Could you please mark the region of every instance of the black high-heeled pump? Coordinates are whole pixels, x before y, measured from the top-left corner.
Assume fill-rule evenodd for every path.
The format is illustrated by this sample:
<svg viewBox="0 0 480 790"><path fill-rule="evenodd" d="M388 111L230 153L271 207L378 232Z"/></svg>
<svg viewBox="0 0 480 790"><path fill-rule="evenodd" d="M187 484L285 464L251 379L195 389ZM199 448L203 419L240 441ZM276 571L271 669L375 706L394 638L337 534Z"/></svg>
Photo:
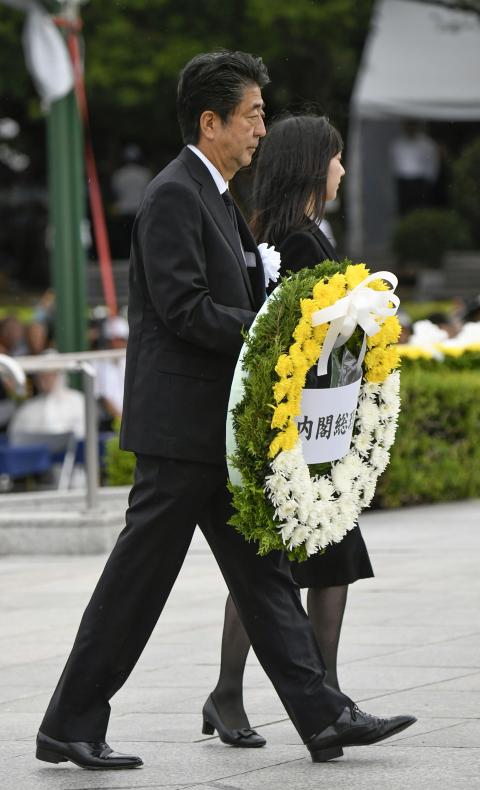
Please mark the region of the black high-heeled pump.
<svg viewBox="0 0 480 790"><path fill-rule="evenodd" d="M225 726L217 709L211 695L210 694L202 710L203 720L202 733L206 735L213 735L216 729L220 739L223 743L237 747L244 748L258 748L266 745L266 740L254 730L250 728L233 729L229 729Z"/></svg>

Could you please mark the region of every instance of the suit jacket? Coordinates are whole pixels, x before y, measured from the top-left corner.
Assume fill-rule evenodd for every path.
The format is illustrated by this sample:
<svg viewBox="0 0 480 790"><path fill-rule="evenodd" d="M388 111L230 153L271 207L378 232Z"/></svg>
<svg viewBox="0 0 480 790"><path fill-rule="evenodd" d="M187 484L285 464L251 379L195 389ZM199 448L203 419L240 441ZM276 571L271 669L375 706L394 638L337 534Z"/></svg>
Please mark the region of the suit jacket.
<svg viewBox="0 0 480 790"><path fill-rule="evenodd" d="M325 260L339 261L335 249L316 223L311 222L306 228L291 232L277 247L281 255L281 266L280 273L283 277L288 271L296 272L303 268L312 268Z"/></svg>
<svg viewBox="0 0 480 790"><path fill-rule="evenodd" d="M149 185L134 224L130 266L128 315L130 331L127 349L124 401L120 443L122 448L143 454L208 463L223 464L225 460L225 423L232 376L243 341L242 330L248 329L265 297L263 266L255 242L240 212L236 210L238 224L244 250L255 253L256 266L247 269L235 229L214 180L201 160L186 147Z"/></svg>

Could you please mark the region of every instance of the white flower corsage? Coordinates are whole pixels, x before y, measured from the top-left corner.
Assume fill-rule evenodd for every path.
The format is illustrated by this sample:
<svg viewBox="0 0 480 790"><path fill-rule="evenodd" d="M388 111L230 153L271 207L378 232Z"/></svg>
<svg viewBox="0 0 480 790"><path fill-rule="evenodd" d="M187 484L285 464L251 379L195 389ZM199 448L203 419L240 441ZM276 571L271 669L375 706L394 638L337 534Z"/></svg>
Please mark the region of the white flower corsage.
<svg viewBox="0 0 480 790"><path fill-rule="evenodd" d="M281 261L280 253L276 250L274 246L270 246L264 242L257 245L262 259L265 277L265 286L267 287L270 282L275 282L278 280Z"/></svg>

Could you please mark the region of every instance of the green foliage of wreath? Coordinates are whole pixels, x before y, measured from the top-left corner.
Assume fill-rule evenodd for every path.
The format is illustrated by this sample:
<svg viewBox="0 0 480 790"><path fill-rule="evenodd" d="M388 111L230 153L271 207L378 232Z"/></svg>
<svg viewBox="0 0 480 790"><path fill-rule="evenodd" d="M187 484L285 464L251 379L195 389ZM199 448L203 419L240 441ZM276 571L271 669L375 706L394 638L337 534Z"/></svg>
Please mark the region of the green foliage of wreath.
<svg viewBox="0 0 480 790"><path fill-rule="evenodd" d="M248 541L257 541L258 553L264 555L274 550L283 550L291 560L302 561L308 559L304 543L288 552L274 523L274 508L264 493L265 477L270 473L268 451L275 434L271 426L272 413L274 408L272 388L276 377L275 368L280 354L285 353L292 343L292 335L301 317L301 299L311 298L314 285L323 279L328 279L338 272L343 274L351 262L346 260L341 263L326 261L311 269L303 269L288 278L284 278L277 297L271 299L268 310L256 322L254 332L247 335L245 341L247 349L243 361L243 368L247 375L244 384L244 396L234 409L232 414L237 446L236 452L229 459L230 463L240 471L244 483L243 487L229 483L229 489L232 493L234 513L228 522ZM311 470L317 473L330 468L328 464Z"/></svg>

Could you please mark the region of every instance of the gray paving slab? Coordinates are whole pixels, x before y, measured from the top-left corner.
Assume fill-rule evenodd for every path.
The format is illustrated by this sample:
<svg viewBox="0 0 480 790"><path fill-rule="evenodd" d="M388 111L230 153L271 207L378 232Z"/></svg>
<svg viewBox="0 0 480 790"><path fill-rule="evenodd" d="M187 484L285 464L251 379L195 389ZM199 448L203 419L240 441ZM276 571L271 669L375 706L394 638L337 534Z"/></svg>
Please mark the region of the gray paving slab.
<svg viewBox="0 0 480 790"><path fill-rule="evenodd" d="M109 738L116 748L141 754L146 762L143 770L110 774L82 772L70 765L49 766L34 759L34 738L43 710L64 663L80 617L105 561L105 556L6 556L0 558L0 778L1 790L114 790L122 788L164 788L174 790L267 790L287 787L296 790L352 790L404 790L405 786L427 790L472 790L477 787L480 761L480 647L479 598L480 502L472 501L439 506L369 513L362 525L377 577L351 586L341 643L339 672L343 688L366 710L384 715L410 711L420 719L414 727L378 746L346 750L345 758L326 765L313 765L255 657L250 656L245 681L245 702L253 724L267 737L268 746L259 750L235 750L201 734L201 707L217 678L225 586L204 539L198 534L161 620L128 683L113 700Z"/></svg>

